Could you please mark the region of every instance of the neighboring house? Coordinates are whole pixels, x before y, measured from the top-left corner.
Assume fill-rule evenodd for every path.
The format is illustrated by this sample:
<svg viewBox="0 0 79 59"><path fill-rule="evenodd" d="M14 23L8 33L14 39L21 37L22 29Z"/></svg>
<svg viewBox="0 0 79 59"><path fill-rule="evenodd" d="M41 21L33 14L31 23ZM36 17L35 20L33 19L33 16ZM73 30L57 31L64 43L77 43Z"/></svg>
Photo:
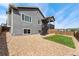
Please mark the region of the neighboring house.
<svg viewBox="0 0 79 59"><path fill-rule="evenodd" d="M39 34L37 33L44 34L42 33L46 34L48 26L47 28L48 21L49 22L54 22L55 20L53 16L51 17L44 17L44 16L40 10L39 8L35 7L15 7L11 5L10 4L9 9L7 13L8 17L7 22L7 27L10 28L9 30L12 35L19 35L32 34ZM53 28L54 30L54 27Z"/></svg>

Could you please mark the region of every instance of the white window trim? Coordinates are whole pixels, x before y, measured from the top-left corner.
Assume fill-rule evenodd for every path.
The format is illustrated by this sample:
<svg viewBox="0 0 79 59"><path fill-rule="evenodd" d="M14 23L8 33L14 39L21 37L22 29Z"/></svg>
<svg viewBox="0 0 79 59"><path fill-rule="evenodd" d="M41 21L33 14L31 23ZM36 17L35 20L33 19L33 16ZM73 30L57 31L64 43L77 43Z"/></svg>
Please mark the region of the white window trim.
<svg viewBox="0 0 79 59"><path fill-rule="evenodd" d="M21 13L21 21L23 21L22 16L23 13ZM25 20L25 17L24 18Z"/></svg>
<svg viewBox="0 0 79 59"><path fill-rule="evenodd" d="M31 29L29 28L23 28L23 35L30 35L31 33ZM25 34L24 33L24 29L30 29L30 33L28 34L29 33Z"/></svg>
<svg viewBox="0 0 79 59"><path fill-rule="evenodd" d="M23 21L22 18L22 14L23 14L26 16L30 17L29 16L24 14L25 13L21 13L21 21L24 22L28 23L32 23L32 16L31 18L31 22L25 21ZM25 16L24 19L25 20Z"/></svg>

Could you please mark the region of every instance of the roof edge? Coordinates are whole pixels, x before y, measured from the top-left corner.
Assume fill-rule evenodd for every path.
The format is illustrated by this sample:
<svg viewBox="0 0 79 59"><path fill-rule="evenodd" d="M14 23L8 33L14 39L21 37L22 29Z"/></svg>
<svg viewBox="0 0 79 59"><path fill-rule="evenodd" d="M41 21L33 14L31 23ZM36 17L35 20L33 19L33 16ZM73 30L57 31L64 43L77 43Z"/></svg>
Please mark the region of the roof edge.
<svg viewBox="0 0 79 59"><path fill-rule="evenodd" d="M21 6L16 7L19 9L19 8L23 8L21 9L26 8L38 9L38 10L41 14L43 17L44 19L45 17L41 11L38 7L27 7L23 6L25 7Z"/></svg>

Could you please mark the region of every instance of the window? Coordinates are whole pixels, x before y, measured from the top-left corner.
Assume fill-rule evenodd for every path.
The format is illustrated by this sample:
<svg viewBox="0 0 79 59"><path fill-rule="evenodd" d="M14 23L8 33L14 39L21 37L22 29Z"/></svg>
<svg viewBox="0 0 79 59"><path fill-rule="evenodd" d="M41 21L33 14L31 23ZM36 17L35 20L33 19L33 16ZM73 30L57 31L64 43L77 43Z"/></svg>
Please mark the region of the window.
<svg viewBox="0 0 79 59"><path fill-rule="evenodd" d="M24 29L24 34L27 34L27 29Z"/></svg>
<svg viewBox="0 0 79 59"><path fill-rule="evenodd" d="M24 20L24 14L22 14L22 20Z"/></svg>
<svg viewBox="0 0 79 59"><path fill-rule="evenodd" d="M25 21L31 22L31 17L25 16Z"/></svg>
<svg viewBox="0 0 79 59"><path fill-rule="evenodd" d="M24 29L24 34L30 34L30 29Z"/></svg>
<svg viewBox="0 0 79 59"><path fill-rule="evenodd" d="M40 24L40 20L38 20L38 24Z"/></svg>
<svg viewBox="0 0 79 59"><path fill-rule="evenodd" d="M27 16L23 14L22 15L22 20L28 22L32 22L31 17Z"/></svg>
<svg viewBox="0 0 79 59"><path fill-rule="evenodd" d="M31 16L30 18L30 23L31 21Z"/></svg>
<svg viewBox="0 0 79 59"><path fill-rule="evenodd" d="M28 29L28 34L30 34L30 29Z"/></svg>

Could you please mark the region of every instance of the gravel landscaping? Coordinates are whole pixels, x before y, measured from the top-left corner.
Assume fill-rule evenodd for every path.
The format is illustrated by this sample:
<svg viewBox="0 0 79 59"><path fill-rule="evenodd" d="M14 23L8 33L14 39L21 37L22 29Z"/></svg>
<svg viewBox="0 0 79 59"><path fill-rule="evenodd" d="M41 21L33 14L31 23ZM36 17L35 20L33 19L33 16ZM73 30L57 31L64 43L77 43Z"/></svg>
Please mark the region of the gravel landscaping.
<svg viewBox="0 0 79 59"><path fill-rule="evenodd" d="M71 55L71 56L75 55L79 55L79 44L77 40L73 37L72 38L75 44L76 48L74 49L61 44L51 41L47 40L42 38L42 36L38 34L34 35L19 36L11 36L11 34L9 33L7 33L6 36L7 43L9 55L14 56L33 56L31 55L36 56L67 56Z"/></svg>

